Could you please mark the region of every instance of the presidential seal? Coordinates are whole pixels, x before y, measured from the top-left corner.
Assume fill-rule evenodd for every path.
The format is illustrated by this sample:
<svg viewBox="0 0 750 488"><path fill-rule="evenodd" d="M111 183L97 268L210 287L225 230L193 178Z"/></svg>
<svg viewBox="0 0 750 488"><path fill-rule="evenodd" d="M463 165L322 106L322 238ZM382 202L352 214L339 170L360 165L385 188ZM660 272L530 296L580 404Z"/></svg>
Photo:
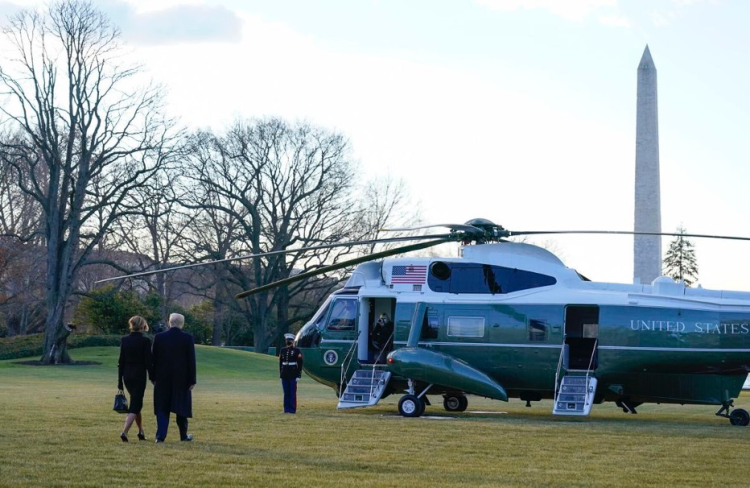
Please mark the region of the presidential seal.
<svg viewBox="0 0 750 488"><path fill-rule="evenodd" d="M332 366L336 364L338 360L338 355L336 351L332 350L329 350L325 352L323 357L326 364Z"/></svg>

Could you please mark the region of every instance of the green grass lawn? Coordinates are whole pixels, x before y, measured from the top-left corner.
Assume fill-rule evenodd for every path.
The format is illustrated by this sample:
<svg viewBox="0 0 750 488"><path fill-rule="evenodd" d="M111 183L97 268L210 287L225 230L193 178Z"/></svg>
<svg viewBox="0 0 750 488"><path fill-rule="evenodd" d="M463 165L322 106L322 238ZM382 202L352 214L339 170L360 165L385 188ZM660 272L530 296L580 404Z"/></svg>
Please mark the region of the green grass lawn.
<svg viewBox="0 0 750 488"><path fill-rule="evenodd" d="M101 361L101 366L33 367L0 360L0 486L324 486L520 486L750 486L747 451L750 446L750 429L731 426L727 420L714 417L715 407L641 406L638 415L625 415L612 404L595 405L591 417L583 419L552 418L550 401L526 409L519 399L506 403L470 397L469 413L446 415L439 396L425 414L441 418L404 419L395 414L398 396L388 397L377 408L338 412L334 392L305 378L300 384L298 416L283 415L276 358L238 351L198 347L198 385L194 393L193 443L181 443L173 421L166 444L154 445L155 419L150 408L151 386L147 391L145 413L146 431L151 442L138 442L132 429L130 444L121 443L119 435L124 417L111 411L116 385L116 348L86 348L72 351L75 360ZM747 395L735 403L750 408Z"/></svg>

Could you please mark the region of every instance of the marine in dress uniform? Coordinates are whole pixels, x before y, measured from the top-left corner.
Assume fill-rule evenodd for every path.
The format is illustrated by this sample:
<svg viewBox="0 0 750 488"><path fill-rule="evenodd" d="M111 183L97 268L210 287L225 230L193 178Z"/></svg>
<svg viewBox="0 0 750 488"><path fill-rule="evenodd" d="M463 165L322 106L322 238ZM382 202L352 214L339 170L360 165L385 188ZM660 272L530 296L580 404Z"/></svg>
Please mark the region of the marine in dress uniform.
<svg viewBox="0 0 750 488"><path fill-rule="evenodd" d="M280 376L284 394L284 413L296 413L297 402L296 397L297 383L301 377L302 371L303 360L301 352L298 348L294 347L294 334L285 334L286 347L282 348L279 357Z"/></svg>

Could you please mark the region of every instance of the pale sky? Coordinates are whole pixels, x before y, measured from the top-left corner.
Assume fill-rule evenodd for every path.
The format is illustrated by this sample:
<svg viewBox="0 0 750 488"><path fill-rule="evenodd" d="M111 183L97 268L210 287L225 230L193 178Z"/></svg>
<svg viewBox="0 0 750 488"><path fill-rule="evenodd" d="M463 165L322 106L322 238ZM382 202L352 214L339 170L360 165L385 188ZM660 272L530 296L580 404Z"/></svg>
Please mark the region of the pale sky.
<svg viewBox="0 0 750 488"><path fill-rule="evenodd" d="M95 3L111 15L152 77L169 88L170 111L190 127L224 128L236 117L280 116L292 120L305 120L347 134L364 176L389 175L407 181L414 199L420 202L425 223L463 222L476 217L488 218L512 230L633 230L635 150L636 68L647 43L658 71L662 216L663 231L673 231L682 223L692 233L750 236L750 167L746 143L750 124L750 52L750 2L739 0L279 0L103 0ZM594 280L632 283L632 237L555 237L555 249L566 264ZM701 283L706 288L750 290L750 242L695 240ZM0 14L14 10L13 2L0 2Z"/></svg>

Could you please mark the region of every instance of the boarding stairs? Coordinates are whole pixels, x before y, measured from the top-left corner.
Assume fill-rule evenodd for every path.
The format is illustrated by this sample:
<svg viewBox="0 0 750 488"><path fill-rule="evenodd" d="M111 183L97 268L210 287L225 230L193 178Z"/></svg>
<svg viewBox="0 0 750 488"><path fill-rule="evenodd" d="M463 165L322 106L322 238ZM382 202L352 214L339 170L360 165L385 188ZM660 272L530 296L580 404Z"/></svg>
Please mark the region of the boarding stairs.
<svg viewBox="0 0 750 488"><path fill-rule="evenodd" d="M568 372L563 378L557 393L553 410L553 415L582 416L588 416L591 410L596 389L597 381L595 377L577 372Z"/></svg>
<svg viewBox="0 0 750 488"><path fill-rule="evenodd" d="M345 409L361 407L373 406L377 404L382 396L387 386L392 374L384 369L385 365L372 365L374 366L356 370L347 383L346 388L343 393L339 398L338 409Z"/></svg>
<svg viewBox="0 0 750 488"><path fill-rule="evenodd" d="M338 409L346 409L371 406L376 405L384 393L392 374L386 370L386 364L380 364L381 356L376 357L374 364L360 364L351 377L347 380L347 374L356 355L359 340L355 340L342 363L339 391L346 385L344 390L339 397Z"/></svg>
<svg viewBox="0 0 750 488"><path fill-rule="evenodd" d="M594 351L592 355L588 369L576 370L567 368L567 345L563 345L555 380L555 387L553 415L574 416L588 416L591 411L597 386L597 379L594 375L593 365Z"/></svg>

